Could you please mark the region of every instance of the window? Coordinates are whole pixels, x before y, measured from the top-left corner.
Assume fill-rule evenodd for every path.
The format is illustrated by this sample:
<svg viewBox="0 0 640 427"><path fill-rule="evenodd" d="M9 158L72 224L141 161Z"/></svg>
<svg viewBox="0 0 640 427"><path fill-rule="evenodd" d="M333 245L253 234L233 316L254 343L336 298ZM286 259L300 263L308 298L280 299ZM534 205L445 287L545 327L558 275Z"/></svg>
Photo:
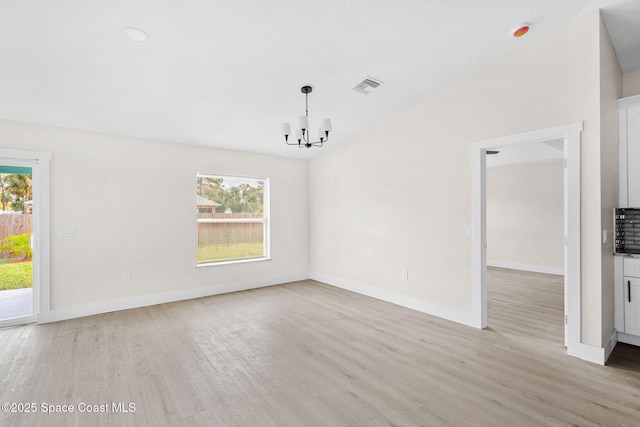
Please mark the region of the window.
<svg viewBox="0 0 640 427"><path fill-rule="evenodd" d="M197 177L197 190L196 205L198 232L197 265L201 266L246 261L268 259L269 242L268 203L268 179L203 174L199 173Z"/></svg>

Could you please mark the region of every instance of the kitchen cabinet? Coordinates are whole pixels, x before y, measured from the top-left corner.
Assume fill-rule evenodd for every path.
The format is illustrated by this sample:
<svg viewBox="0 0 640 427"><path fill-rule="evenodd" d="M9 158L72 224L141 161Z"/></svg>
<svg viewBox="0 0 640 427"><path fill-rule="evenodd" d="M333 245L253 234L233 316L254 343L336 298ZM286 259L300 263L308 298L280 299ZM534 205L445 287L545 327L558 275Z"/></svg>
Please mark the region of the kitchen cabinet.
<svg viewBox="0 0 640 427"><path fill-rule="evenodd" d="M619 207L626 208L640 208L640 95L618 100L619 111ZM618 332L618 341L640 345L640 254L615 256L615 326Z"/></svg>
<svg viewBox="0 0 640 427"><path fill-rule="evenodd" d="M625 301L624 305L625 315L625 333L628 334L640 336L640 278L625 277Z"/></svg>
<svg viewBox="0 0 640 427"><path fill-rule="evenodd" d="M640 105L623 110L624 111L626 125L625 126L627 147L627 207L640 207Z"/></svg>
<svg viewBox="0 0 640 427"><path fill-rule="evenodd" d="M624 333L627 334L640 336L640 258L625 258L623 268L624 273L623 290L622 294L624 298Z"/></svg>

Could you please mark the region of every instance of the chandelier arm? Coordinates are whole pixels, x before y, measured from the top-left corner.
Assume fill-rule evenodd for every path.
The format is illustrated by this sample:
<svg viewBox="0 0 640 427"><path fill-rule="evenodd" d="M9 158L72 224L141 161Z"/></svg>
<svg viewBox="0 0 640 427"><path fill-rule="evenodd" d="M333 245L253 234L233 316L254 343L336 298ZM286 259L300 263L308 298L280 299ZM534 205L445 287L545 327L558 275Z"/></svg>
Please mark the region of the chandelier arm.
<svg viewBox="0 0 640 427"><path fill-rule="evenodd" d="M321 147L322 147L322 144L328 141L329 137L328 136L328 132L325 137L326 138L321 139L320 141L316 141L311 144Z"/></svg>
<svg viewBox="0 0 640 427"><path fill-rule="evenodd" d="M319 141L313 141L312 143L309 137L309 132L304 132L300 141L301 142L288 143L290 142L286 141L287 145L303 145L308 147L313 146L315 146L322 147L324 143L328 141L329 137L326 133L326 137Z"/></svg>

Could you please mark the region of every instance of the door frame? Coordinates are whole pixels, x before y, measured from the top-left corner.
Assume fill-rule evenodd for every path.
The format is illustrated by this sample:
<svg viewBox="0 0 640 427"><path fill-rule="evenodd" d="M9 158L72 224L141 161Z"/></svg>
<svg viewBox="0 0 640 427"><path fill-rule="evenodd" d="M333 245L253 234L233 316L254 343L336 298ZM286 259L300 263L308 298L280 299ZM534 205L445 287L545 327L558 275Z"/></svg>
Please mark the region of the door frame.
<svg viewBox="0 0 640 427"><path fill-rule="evenodd" d="M479 141L472 144L472 267L473 303L473 314L474 324L479 328L487 328L486 250L486 151L500 147L560 139L564 139L564 235L565 239L564 258L565 343L568 354L583 358L584 349L581 340L580 222L580 144L583 122L575 122L569 124Z"/></svg>
<svg viewBox="0 0 640 427"><path fill-rule="evenodd" d="M43 312L48 313L50 309L50 227L49 221L50 211L50 189L49 185L51 153L5 149L0 148L0 163L24 166L32 168L32 191L33 211L32 223L33 255L32 259L33 277L33 311L32 316L0 321L0 326L6 326L27 323L35 321L41 316Z"/></svg>

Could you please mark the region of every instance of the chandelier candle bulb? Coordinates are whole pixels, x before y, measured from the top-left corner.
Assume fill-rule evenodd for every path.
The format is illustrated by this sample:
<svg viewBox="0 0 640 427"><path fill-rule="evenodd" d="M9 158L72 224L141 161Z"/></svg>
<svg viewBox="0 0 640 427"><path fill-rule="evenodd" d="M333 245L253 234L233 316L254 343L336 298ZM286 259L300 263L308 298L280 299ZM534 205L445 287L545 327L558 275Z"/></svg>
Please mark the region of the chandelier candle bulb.
<svg viewBox="0 0 640 427"><path fill-rule="evenodd" d="M300 143L302 139L303 136L302 131L301 129L296 129L295 139Z"/></svg>
<svg viewBox="0 0 640 427"><path fill-rule="evenodd" d="M309 122L307 117L305 116L299 116L298 122L298 126L303 132L303 134L305 130L309 128Z"/></svg>
<svg viewBox="0 0 640 427"><path fill-rule="evenodd" d="M282 133L285 137L285 138L291 135L291 127L289 123L283 123L282 126Z"/></svg>
<svg viewBox="0 0 640 427"><path fill-rule="evenodd" d="M328 132L332 130L332 127L331 122L329 118L324 118L322 121L322 129L326 132Z"/></svg>

